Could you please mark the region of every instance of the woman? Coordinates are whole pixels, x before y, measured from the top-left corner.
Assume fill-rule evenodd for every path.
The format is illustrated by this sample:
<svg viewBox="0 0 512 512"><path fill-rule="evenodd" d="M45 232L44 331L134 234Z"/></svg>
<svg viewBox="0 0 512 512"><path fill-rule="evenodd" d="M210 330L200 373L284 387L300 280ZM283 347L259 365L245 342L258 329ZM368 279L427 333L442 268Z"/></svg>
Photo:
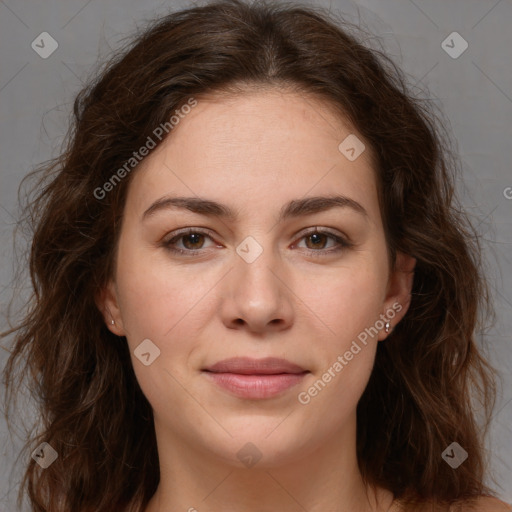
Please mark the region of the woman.
<svg viewBox="0 0 512 512"><path fill-rule="evenodd" d="M169 15L145 31L130 48L116 58L75 101L75 123L66 152L45 169L38 196L28 206L35 228L29 268L35 289L31 308L17 331L5 378L11 394L23 373L29 374L41 409L40 435L28 443L32 454L24 481L33 510L64 511L369 511L456 510L494 511L511 510L485 487L482 427L489 418L494 389L492 370L479 353L473 335L487 296L472 228L452 196L454 167L433 112L408 93L401 74L387 57L362 46L350 32L316 9L259 3L251 6L236 0L211 3ZM477 418L473 399L480 399L485 411Z"/></svg>

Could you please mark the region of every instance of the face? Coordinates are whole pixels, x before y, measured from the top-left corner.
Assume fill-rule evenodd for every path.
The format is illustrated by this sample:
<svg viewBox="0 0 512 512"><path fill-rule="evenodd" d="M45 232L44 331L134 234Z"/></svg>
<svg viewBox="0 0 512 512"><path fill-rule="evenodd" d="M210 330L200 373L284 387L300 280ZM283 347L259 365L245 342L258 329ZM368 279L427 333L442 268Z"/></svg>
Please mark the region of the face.
<svg viewBox="0 0 512 512"><path fill-rule="evenodd" d="M257 447L267 466L292 461L354 431L356 406L371 374L377 343L386 337L384 325L387 318L394 327L403 316L408 306L414 260L399 254L400 271L390 271L369 146L356 158L340 143L352 134L364 140L327 105L315 99L288 92L262 91L231 97L203 99L174 127L169 137L142 162L133 175L126 202L114 277L105 291L101 304L110 330L127 337L136 377L153 410L158 434L240 467L243 463L237 453L248 441Z"/></svg>

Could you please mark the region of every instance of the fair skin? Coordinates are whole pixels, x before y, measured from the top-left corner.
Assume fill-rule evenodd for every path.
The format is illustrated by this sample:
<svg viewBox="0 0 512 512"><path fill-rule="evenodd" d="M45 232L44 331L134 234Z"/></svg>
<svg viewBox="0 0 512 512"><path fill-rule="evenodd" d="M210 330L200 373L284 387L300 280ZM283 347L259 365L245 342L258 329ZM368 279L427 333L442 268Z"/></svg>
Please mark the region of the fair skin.
<svg viewBox="0 0 512 512"><path fill-rule="evenodd" d="M106 288L99 303L110 331L127 338L136 377L153 410L161 476L159 487L145 511L249 512L294 511L384 512L392 509L393 495L384 489L373 490L362 481L356 458L356 407L370 376L378 343L388 336L383 327L364 344L333 378L332 365L348 352L357 337L392 309L392 327L402 319L409 305L415 259L399 253L396 268L390 271L369 145L359 157L350 162L337 148L350 133L361 136L321 101L290 92L263 91L231 97L206 97L173 129L171 135L143 161L132 177L125 207L114 277ZM237 396L211 380L204 369L223 359L240 356L254 358L281 357L307 370L298 383L272 397L253 399ZM338 207L278 219L281 209L291 200L334 195L345 196L363 208ZM168 205L147 210L159 200L170 195L212 200L234 210L235 219ZM147 338L160 350L160 355L146 367L133 352ZM308 390L331 368L331 380L307 404L299 402L297 394ZM237 247L249 236L263 252L251 263L237 253ZM252 455L262 457L250 468L237 454L244 447ZM340 245L331 234L347 239L352 245L333 252ZM163 244L170 241L187 254L177 254ZM175 231L194 227L192 237ZM321 235L310 236L316 226Z"/></svg>

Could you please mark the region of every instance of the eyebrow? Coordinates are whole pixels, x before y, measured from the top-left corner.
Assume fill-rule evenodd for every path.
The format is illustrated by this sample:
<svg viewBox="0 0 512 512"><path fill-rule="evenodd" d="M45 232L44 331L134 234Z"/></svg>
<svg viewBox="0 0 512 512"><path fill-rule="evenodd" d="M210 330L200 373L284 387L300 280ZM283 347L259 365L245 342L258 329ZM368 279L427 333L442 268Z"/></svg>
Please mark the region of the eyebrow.
<svg viewBox="0 0 512 512"><path fill-rule="evenodd" d="M330 195L328 196L314 196L291 200L282 207L277 221L280 222L292 218L314 214L338 207L343 208L349 208L368 219L368 214L364 207L358 202L348 197L341 195ZM237 220L238 216L238 211L215 201L198 197L176 197L164 196L153 203L142 215L142 221L158 212L175 208L186 209L197 214L216 217L233 222Z"/></svg>

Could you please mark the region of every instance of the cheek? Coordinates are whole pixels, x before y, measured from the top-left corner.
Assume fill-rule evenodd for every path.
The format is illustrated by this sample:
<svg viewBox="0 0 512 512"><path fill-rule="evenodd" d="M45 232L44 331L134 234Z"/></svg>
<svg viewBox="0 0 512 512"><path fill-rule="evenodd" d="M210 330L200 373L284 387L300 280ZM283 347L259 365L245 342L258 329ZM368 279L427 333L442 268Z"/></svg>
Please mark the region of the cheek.
<svg viewBox="0 0 512 512"><path fill-rule="evenodd" d="M126 336L131 344L146 338L157 340L161 343L166 339L175 337L175 331L188 323L188 317L200 301L204 293L204 286L194 276L194 270L190 268L171 266L166 263L159 251L155 251L154 256L145 248L137 248L135 243L130 249L120 253L117 270L117 284L119 295L119 304L121 309ZM120 248L130 245L128 240L124 244L120 242Z"/></svg>
<svg viewBox="0 0 512 512"><path fill-rule="evenodd" d="M155 412L178 410L187 404L187 394L182 391L187 382L191 353L194 349L194 341L199 339L201 326L198 320L205 317L204 307L205 301L200 301L206 291L201 285L194 286L188 273L176 268L171 271L169 267L153 264L135 251L118 260L117 285L124 328L137 381ZM148 366L136 355L150 352ZM142 352L139 348L143 342L147 344L146 339L152 343Z"/></svg>
<svg viewBox="0 0 512 512"><path fill-rule="evenodd" d="M325 435L335 429L354 413L358 402L365 388L372 371L378 339L378 330L375 326L382 312L382 302L385 291L386 275L382 275L383 267L377 262L364 265L339 268L327 278L322 278L320 274L309 277L299 293L308 298L306 302L314 311L320 321L316 324L326 326L326 335L320 337L315 353L320 363L306 385L299 390L297 398L305 410L305 418L329 418L322 426Z"/></svg>
<svg viewBox="0 0 512 512"><path fill-rule="evenodd" d="M330 340L330 351L343 349L345 345L367 328L375 324L382 310L383 299L385 294L386 277L377 263L364 264L360 262L357 266L349 266L337 268L327 273L321 270L313 274L309 274L305 280L297 280L294 291L306 307L305 311L309 311L309 316L316 318L315 323L325 327L327 336Z"/></svg>
<svg viewBox="0 0 512 512"><path fill-rule="evenodd" d="M204 337L203 331L215 309L212 305L212 299L215 295L215 285L224 273L214 271L201 275L195 265L178 265L169 263L166 254L159 250L149 250L136 240L131 241L128 235L120 240L116 278L119 304L121 311L125 335L127 339L135 371L142 388L148 392L159 387L171 388L168 381L173 381L168 375L162 375L162 371L167 370L182 382L187 376L191 363L191 355L199 349L198 341ZM138 361L134 353L139 345L148 338L160 352L154 363L146 367Z"/></svg>

